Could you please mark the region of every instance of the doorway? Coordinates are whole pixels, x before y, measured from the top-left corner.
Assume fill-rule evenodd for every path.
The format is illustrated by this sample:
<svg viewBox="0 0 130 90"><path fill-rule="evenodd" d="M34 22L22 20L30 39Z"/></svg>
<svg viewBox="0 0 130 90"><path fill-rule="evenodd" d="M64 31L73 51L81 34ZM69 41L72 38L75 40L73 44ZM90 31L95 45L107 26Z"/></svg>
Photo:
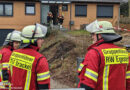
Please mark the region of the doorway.
<svg viewBox="0 0 130 90"><path fill-rule="evenodd" d="M53 16L53 23L54 25L58 25L58 19L57 21L58 13L58 4L50 4L50 11L52 12Z"/></svg>
<svg viewBox="0 0 130 90"><path fill-rule="evenodd" d="M42 4L41 7L41 23L46 25L47 23L47 18L48 12L52 12L53 16L53 23L54 25L58 25L58 19L57 21L58 13L58 4Z"/></svg>

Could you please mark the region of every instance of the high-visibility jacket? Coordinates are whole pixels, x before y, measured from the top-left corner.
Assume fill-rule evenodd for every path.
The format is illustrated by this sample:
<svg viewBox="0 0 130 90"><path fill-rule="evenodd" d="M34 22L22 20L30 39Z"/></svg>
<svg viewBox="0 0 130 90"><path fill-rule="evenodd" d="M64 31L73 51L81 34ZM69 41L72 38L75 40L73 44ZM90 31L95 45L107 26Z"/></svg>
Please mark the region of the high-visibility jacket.
<svg viewBox="0 0 130 90"><path fill-rule="evenodd" d="M94 88L94 90L126 90L126 70L129 63L129 61L128 52L126 50L119 47L111 43L103 43L103 40L101 40L99 41L88 48L88 52L85 57L85 59L80 65L79 70L78 68L80 82L79 83L78 87L80 87L81 84L83 84L92 88Z"/></svg>
<svg viewBox="0 0 130 90"><path fill-rule="evenodd" d="M42 84L42 85L44 84L48 84L48 88L50 88L50 75L48 65L48 63L46 59L43 55L38 52L37 51L38 47L34 46L30 46L30 48L27 48L15 50L13 51L10 57L10 61L9 62L12 67L13 67L12 71L11 84L11 89L14 90L12 89L28 90L36 90L38 89L37 85Z"/></svg>
<svg viewBox="0 0 130 90"><path fill-rule="evenodd" d="M1 81L0 81L1 87L0 88L4 88L7 85L11 84L9 83L10 81L9 80L10 77L9 77L9 69L11 68L9 67L9 57L7 57L10 56L13 50L12 46L8 46L4 48L0 51L0 75L1 75ZM2 85L3 84L3 85ZM3 86L3 87L2 86Z"/></svg>
<svg viewBox="0 0 130 90"><path fill-rule="evenodd" d="M126 74L126 90L130 90L130 61L129 63ZM129 53L129 60L130 58L130 51Z"/></svg>

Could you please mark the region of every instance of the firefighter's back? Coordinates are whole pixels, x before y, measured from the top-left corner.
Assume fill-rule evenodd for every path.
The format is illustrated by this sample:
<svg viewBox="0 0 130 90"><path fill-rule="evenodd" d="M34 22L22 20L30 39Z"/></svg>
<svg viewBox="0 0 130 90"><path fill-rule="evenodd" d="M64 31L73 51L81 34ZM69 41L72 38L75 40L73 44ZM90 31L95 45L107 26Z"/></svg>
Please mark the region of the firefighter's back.
<svg viewBox="0 0 130 90"><path fill-rule="evenodd" d="M25 61L25 63L17 61L15 65L14 67L13 65L13 72L11 80L12 87L10 88L15 89L15 88L18 89L22 89L26 88L26 90L36 90L37 86L36 85L37 79L36 72L37 74L36 70L37 66L35 65L39 62L37 62L41 57L44 58L43 55L42 55L35 50L30 48L24 48L26 49L22 49L16 50L14 51L16 56L19 58L24 58L22 59L26 60L26 58L31 61L31 58L35 57L34 58L34 62L33 60L32 67L29 66L32 66L28 63L32 63L27 61ZM28 57L31 56L30 58Z"/></svg>

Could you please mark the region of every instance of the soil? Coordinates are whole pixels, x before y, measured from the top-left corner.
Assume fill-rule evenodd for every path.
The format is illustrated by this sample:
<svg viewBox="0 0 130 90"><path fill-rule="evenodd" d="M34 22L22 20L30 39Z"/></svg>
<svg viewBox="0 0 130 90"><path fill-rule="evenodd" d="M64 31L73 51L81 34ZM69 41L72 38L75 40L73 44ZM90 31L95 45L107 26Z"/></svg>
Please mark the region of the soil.
<svg viewBox="0 0 130 90"><path fill-rule="evenodd" d="M42 53L45 55L49 63L51 75L51 88L73 88L77 87L77 57L84 57L87 51L88 46L90 46L92 42L90 35L85 35L73 36L68 34L64 32L60 32L60 33L53 34L45 40L45 44L49 43L49 45L42 49L41 52ZM117 45L121 46L129 44L130 46L130 32L122 31L117 31L117 33L121 34L123 37L122 41L116 43Z"/></svg>

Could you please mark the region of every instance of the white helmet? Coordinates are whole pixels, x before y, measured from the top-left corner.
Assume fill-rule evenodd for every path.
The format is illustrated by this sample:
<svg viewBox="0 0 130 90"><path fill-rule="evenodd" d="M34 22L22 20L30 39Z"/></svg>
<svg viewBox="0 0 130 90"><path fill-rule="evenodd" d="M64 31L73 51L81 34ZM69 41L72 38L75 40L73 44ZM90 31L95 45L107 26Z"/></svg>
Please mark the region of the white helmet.
<svg viewBox="0 0 130 90"><path fill-rule="evenodd" d="M2 44L4 45L8 45L10 43L8 42L19 41L20 43L21 39L21 34L20 36L21 32L20 31L16 31L16 30L8 34L6 38L4 43Z"/></svg>
<svg viewBox="0 0 130 90"><path fill-rule="evenodd" d="M38 24L34 25L25 26L22 31L21 36L22 42L20 47L22 47L20 48L26 47L32 43L34 44L35 42L38 38L42 38L46 36L47 31L47 27L37 23Z"/></svg>
<svg viewBox="0 0 130 90"><path fill-rule="evenodd" d="M26 26L24 27L21 34L22 38L22 40L29 39L35 39L45 37L45 36L47 32L47 27L39 24L35 24L37 25L32 25Z"/></svg>
<svg viewBox="0 0 130 90"><path fill-rule="evenodd" d="M117 32L115 32L111 22L105 21L96 21L98 20L95 21L91 23L87 26L86 25L86 30L91 33L100 34L101 34L101 35L105 42L115 42L120 40L123 38L119 35L115 33Z"/></svg>
<svg viewBox="0 0 130 90"><path fill-rule="evenodd" d="M95 34L106 33L115 33L115 32L111 23L107 21L99 21L95 20L95 21L91 23L87 26L86 25L86 30L91 33L97 33Z"/></svg>

